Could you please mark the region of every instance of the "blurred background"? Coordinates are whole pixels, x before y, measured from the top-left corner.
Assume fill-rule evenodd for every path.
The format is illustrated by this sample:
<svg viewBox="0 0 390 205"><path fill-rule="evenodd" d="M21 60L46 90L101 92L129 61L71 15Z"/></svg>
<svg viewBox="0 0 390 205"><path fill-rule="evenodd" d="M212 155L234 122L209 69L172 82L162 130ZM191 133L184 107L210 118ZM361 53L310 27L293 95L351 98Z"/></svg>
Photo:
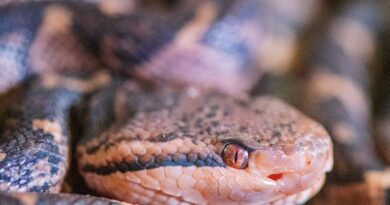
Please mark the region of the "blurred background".
<svg viewBox="0 0 390 205"><path fill-rule="evenodd" d="M269 32L269 37L264 44L264 53L261 57L260 68L266 70L253 92L254 95L263 94L272 94L284 99L323 124L331 135L334 142L335 161L334 170L330 173L325 188L308 204L390 204L389 173L386 169L390 161L390 125L389 121L390 100L389 35L389 13L390 5L388 1L333 1L277 0L267 2L270 7Z"/></svg>

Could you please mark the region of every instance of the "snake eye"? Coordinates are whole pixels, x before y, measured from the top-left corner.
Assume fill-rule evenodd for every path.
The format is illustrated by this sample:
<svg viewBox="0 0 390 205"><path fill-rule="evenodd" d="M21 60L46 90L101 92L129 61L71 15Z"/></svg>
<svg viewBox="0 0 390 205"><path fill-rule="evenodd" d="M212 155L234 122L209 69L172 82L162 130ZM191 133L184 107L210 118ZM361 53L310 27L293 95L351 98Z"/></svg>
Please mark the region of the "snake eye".
<svg viewBox="0 0 390 205"><path fill-rule="evenodd" d="M228 166L238 169L243 169L247 167L248 161L248 151L240 146L235 144L227 144L224 148L222 152L222 156L224 161Z"/></svg>

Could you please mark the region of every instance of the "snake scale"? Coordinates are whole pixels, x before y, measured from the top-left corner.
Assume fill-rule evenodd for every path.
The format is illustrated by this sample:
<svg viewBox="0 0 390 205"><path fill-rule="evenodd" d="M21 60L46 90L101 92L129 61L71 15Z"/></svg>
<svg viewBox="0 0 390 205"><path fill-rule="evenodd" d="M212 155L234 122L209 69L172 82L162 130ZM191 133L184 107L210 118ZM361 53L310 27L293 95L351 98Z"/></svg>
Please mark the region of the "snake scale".
<svg viewBox="0 0 390 205"><path fill-rule="evenodd" d="M328 133L321 125L284 102L267 94L277 95L289 101L322 123L332 136L335 144L335 170L329 178L336 183L349 183L365 179L368 170L381 170L386 165L378 158L369 138L369 100L360 89L369 87L365 68L376 46L371 44L380 33L383 22L378 2L364 3L353 1L346 3L347 8L334 15L336 20L325 25L309 55L302 57L311 69L298 78L304 83L298 92L279 94L280 90L295 90L290 84L280 85L277 93L268 84L289 82L282 78L292 78L286 68L290 62L294 46L299 41L294 36L310 24L320 1L299 0L294 7L285 1L245 0L170 0L156 1L152 0L27 1L18 0L0 2L0 134L0 203L15 204L230 204L303 204L323 187L326 173L333 167L333 144ZM85 195L59 193L67 190L66 175L71 175L75 166L91 191L86 193L116 200ZM351 46L344 37L352 35L349 29L363 40L361 46ZM386 123L379 123L380 140L386 139ZM382 172L369 173L372 178L387 179ZM305 102L286 99L286 95L295 97ZM381 118L386 120L387 112L382 112ZM355 130L355 138L347 137ZM337 57L328 58L330 53ZM298 8L306 8L305 13ZM76 165L71 165L72 158Z"/></svg>

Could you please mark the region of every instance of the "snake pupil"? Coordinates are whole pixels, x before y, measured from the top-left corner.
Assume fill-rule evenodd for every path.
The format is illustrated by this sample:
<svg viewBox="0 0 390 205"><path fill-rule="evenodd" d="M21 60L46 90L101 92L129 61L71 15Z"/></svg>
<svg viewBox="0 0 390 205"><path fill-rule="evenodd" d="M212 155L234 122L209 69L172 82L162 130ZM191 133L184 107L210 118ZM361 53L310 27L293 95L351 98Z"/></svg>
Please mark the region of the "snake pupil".
<svg viewBox="0 0 390 205"><path fill-rule="evenodd" d="M234 160L235 164L237 164L238 158L238 151L235 152Z"/></svg>

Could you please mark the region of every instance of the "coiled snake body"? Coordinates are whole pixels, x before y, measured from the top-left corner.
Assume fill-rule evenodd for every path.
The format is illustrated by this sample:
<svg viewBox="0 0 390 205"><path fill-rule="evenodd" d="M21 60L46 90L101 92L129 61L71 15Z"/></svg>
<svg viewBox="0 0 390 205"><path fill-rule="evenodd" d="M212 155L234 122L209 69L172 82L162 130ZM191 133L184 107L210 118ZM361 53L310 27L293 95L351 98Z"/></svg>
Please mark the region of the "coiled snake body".
<svg viewBox="0 0 390 205"><path fill-rule="evenodd" d="M247 94L261 75L255 67L263 29L262 16L262 1L211 1L127 1L113 13L106 5L98 9L97 4L73 1L55 2L13 2L0 7L0 91L7 92L1 111L0 176L0 190L13 193L1 195L0 200L18 199L25 204L56 199L74 203L79 200L85 203L93 203L99 200L103 203L120 203L81 196L42 194L17 194L17 192L59 192L69 165L70 122L80 123L76 158L79 170L90 188L105 196L126 202L145 204L290 204L303 203L321 188L327 171L332 167L332 144L326 131L318 124L286 104L272 97L249 98ZM69 118L69 112L83 110L80 119ZM85 109L74 109L82 105Z"/></svg>

